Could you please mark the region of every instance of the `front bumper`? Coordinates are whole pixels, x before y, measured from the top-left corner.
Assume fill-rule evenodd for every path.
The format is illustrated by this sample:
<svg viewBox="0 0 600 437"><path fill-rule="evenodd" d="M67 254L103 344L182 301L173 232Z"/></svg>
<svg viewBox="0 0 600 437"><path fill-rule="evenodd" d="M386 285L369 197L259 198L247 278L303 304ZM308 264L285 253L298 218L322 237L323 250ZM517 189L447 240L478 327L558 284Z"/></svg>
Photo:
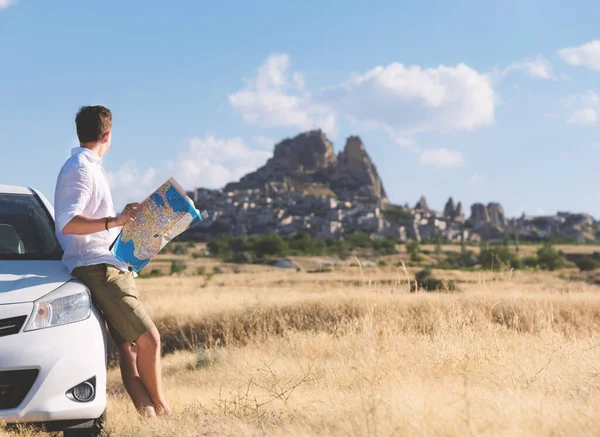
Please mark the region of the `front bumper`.
<svg viewBox="0 0 600 437"><path fill-rule="evenodd" d="M90 317L83 321L70 324L0 337L0 372L25 369L38 369L39 373L30 390L17 408L0 410L0 420L6 423L25 422L43 422L96 419L102 415L106 407L106 334L102 318L94 307ZM90 402L79 402L69 399L66 394L67 390L95 376L95 397ZM28 308L27 314L31 314L32 304L0 305L0 318L9 317L17 311L23 311Z"/></svg>

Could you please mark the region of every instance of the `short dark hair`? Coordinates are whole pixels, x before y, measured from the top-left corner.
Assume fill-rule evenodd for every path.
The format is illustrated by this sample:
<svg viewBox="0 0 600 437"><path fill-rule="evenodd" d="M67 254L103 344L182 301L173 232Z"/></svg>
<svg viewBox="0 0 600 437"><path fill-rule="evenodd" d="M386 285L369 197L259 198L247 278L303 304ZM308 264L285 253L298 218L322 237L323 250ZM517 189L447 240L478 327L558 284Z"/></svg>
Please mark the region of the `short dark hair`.
<svg viewBox="0 0 600 437"><path fill-rule="evenodd" d="M79 110L75 118L77 133L80 143L86 143L98 141L109 131L112 129L112 114L110 110L102 106L82 106Z"/></svg>

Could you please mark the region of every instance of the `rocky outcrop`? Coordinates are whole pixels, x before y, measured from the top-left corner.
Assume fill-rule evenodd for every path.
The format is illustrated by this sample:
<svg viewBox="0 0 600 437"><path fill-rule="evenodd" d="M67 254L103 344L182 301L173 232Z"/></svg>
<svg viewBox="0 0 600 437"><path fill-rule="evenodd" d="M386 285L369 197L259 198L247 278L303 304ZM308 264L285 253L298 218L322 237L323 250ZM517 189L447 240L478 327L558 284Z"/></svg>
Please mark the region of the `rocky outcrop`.
<svg viewBox="0 0 600 437"><path fill-rule="evenodd" d="M487 206L487 210L490 224L494 227L502 230L505 229L507 224L502 206L498 203L489 203Z"/></svg>
<svg viewBox="0 0 600 437"><path fill-rule="evenodd" d="M335 165L330 178L330 187L340 197L346 199L356 198L377 199L387 201L387 197L381 180L375 166L368 155L361 139L356 136L351 136L347 140L344 150L337 156L337 165Z"/></svg>
<svg viewBox="0 0 600 437"><path fill-rule="evenodd" d="M481 203L476 203L471 206L471 215L469 219L470 223L473 228L477 228L484 224L490 223L490 219L488 211L485 205Z"/></svg>
<svg viewBox="0 0 600 437"><path fill-rule="evenodd" d="M288 185L290 189L301 180L307 179L306 175L325 170L329 167L337 164L337 159L333 151L333 146L320 129L300 134L292 139L286 139L275 145L273 157L268 160L265 165L253 172L242 177L239 182L229 183L223 190L228 191L261 188L274 182L281 182Z"/></svg>
<svg viewBox="0 0 600 437"><path fill-rule="evenodd" d="M454 201L452 197L450 197L445 205L443 214L446 219L451 221L460 222L464 222L464 213L461 201L455 207Z"/></svg>
<svg viewBox="0 0 600 437"><path fill-rule="evenodd" d="M285 191L304 191L309 187L320 189L324 192L331 191L333 195L343 200L358 201L375 204L387 202L387 196L380 177L360 138L356 136L349 137L343 150L337 157L333 152L333 145L320 129L303 133L291 139L285 139L275 146L273 157L269 159L265 165L241 178L239 182L230 183L223 190L229 191L260 188L278 192Z"/></svg>
<svg viewBox="0 0 600 437"><path fill-rule="evenodd" d="M423 212L430 212L430 209L425 197L426 196L421 196L421 197L414 207L415 210Z"/></svg>
<svg viewBox="0 0 600 437"><path fill-rule="evenodd" d="M455 212L454 221L461 223L464 223L465 219L464 212L464 210L461 202L458 202L457 207L456 205Z"/></svg>
<svg viewBox="0 0 600 437"><path fill-rule="evenodd" d="M450 197L447 202L444 208L444 217L451 219L453 216L455 212L455 206L454 201L452 197Z"/></svg>
<svg viewBox="0 0 600 437"><path fill-rule="evenodd" d="M333 145L321 130L315 130L286 139L275 145L273 156L262 167L219 190L199 188L189 193L197 206L208 209L211 217L180 238L208 239L223 233L234 235L247 235L271 232L286 236L308 231L312 236L341 238L358 230L379 237L390 237L400 241L408 240L429 241L439 237L447 241L502 241L508 235L518 234L522 241L538 241L545 238L564 238L580 242L600 242L600 224L589 215L558 212L555 216L507 218L502 206L498 202L472 204L466 225L463 205L450 197L441 213L432 209L423 195L414 207L390 205L380 177L359 136L349 136L342 151L337 156L333 151Z"/></svg>
<svg viewBox="0 0 600 437"><path fill-rule="evenodd" d="M487 206L481 203L476 203L471 206L471 216L469 220L473 229L476 229L484 226L496 229L500 231L504 230L508 225L503 208L499 203L493 202L487 205Z"/></svg>

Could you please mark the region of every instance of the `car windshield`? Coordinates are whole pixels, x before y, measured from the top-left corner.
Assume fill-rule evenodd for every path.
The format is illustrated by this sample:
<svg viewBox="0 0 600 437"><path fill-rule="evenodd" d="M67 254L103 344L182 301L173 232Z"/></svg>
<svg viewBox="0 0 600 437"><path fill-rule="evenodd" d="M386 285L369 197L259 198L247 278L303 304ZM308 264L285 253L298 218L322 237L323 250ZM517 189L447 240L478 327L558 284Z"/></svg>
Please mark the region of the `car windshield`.
<svg viewBox="0 0 600 437"><path fill-rule="evenodd" d="M62 255L62 250L54 233L54 223L51 216L38 198L34 195L12 194L0 193L0 260L59 260Z"/></svg>

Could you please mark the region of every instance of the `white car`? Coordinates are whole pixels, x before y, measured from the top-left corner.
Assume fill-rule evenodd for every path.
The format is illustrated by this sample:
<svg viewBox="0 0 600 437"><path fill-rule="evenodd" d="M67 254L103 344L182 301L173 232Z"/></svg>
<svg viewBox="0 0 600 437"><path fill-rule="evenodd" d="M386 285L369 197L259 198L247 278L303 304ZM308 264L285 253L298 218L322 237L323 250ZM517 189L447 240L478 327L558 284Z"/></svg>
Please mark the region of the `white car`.
<svg viewBox="0 0 600 437"><path fill-rule="evenodd" d="M104 425L106 414L107 337L103 318L92 303L88 288L73 278L61 261L62 251L54 232L53 208L45 197L37 190L11 186L0 185L0 421L8 425L22 423L41 425L48 431L63 431L64 436L98 436Z"/></svg>

